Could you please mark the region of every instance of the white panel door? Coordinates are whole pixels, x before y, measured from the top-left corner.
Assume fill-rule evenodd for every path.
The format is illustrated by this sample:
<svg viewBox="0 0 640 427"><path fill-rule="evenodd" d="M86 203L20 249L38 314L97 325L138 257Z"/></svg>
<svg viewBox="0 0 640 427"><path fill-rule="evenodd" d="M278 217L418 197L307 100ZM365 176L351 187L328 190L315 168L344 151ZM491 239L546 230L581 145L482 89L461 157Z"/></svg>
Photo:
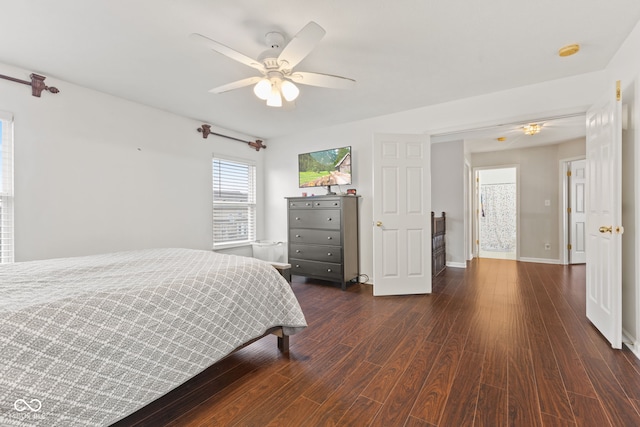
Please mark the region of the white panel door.
<svg viewBox="0 0 640 427"><path fill-rule="evenodd" d="M431 231L430 219L431 205L430 148L428 135L393 135L375 134L374 139L373 172L374 191L373 210L374 295L422 294L431 292Z"/></svg>
<svg viewBox="0 0 640 427"><path fill-rule="evenodd" d="M587 212L586 223L587 234L586 247L586 316L611 344L613 348L621 348L622 333L621 292L621 241L622 237L621 216L621 106L620 98L613 89L607 98L592 107L587 113L587 159L586 172L587 176L586 191Z"/></svg>
<svg viewBox="0 0 640 427"><path fill-rule="evenodd" d="M570 212L569 216L570 222L570 242L571 248L569 253L570 264L584 264L586 261L586 160L570 161L570 169L571 173L570 180Z"/></svg>

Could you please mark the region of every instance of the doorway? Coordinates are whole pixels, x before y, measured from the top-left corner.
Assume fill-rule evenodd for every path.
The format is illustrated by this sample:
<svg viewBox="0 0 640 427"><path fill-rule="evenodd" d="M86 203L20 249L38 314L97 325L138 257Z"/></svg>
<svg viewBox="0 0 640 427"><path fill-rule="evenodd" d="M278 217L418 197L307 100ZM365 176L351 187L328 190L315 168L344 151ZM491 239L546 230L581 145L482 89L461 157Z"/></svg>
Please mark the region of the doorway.
<svg viewBox="0 0 640 427"><path fill-rule="evenodd" d="M586 208L586 160L582 157L570 159L565 159L561 161L562 182L562 208L563 250L561 254L561 264L582 264L586 263L586 217L587 213Z"/></svg>
<svg viewBox="0 0 640 427"><path fill-rule="evenodd" d="M517 167L502 167L500 168L480 169L476 170L477 196L477 251L478 257L483 258L508 259L517 260L518 205Z"/></svg>

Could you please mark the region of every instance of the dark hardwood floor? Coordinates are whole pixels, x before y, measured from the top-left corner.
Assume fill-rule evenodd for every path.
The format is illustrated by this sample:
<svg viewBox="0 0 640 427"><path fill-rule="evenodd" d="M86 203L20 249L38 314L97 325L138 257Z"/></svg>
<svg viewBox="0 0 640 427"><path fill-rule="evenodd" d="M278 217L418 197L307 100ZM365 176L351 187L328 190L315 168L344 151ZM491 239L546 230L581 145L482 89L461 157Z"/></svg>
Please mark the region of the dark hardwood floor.
<svg viewBox="0 0 640 427"><path fill-rule="evenodd" d="M146 412L138 415L138 425L207 426L478 426L640 426L640 361L628 350L614 351L585 318L585 266L562 266L482 259L473 261L466 270L449 268L434 281L434 293L422 296L374 297L369 285L352 285L345 293L336 287L295 281L292 285L306 315L309 328L291 338L291 353L287 358L277 351L275 337L268 337L243 349L150 406Z"/></svg>

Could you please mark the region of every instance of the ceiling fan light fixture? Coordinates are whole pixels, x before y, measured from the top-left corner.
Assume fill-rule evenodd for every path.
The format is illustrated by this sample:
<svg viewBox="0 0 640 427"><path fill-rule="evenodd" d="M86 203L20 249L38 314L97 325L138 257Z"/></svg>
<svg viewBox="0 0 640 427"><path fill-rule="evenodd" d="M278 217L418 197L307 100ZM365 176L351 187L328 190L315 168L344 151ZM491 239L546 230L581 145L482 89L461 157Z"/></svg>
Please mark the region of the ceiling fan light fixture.
<svg viewBox="0 0 640 427"><path fill-rule="evenodd" d="M282 97L277 85L273 84L271 88L271 92L267 100L266 105L272 107L282 107Z"/></svg>
<svg viewBox="0 0 640 427"><path fill-rule="evenodd" d="M267 100L271 94L272 90L272 86L271 81L265 78L261 80L255 85L253 90L255 95L259 98L263 100Z"/></svg>
<svg viewBox="0 0 640 427"><path fill-rule="evenodd" d="M535 123L533 123L523 126L523 132L527 135L534 135L540 132L541 131L541 127L540 125Z"/></svg>
<svg viewBox="0 0 640 427"><path fill-rule="evenodd" d="M286 101L290 102L295 100L298 96L300 91L295 84L287 80L284 80L281 85L282 96L284 97Z"/></svg>

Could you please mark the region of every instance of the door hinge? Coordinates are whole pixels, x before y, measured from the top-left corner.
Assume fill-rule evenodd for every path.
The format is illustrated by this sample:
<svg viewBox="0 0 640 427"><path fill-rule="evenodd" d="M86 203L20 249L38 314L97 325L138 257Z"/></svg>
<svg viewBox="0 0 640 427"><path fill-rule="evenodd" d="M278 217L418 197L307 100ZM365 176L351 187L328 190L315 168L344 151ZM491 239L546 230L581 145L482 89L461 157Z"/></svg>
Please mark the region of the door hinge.
<svg viewBox="0 0 640 427"><path fill-rule="evenodd" d="M479 240L476 240L476 245L479 245Z"/></svg>
<svg viewBox="0 0 640 427"><path fill-rule="evenodd" d="M567 247L568 250L571 250L572 249L572 245L570 244L568 244Z"/></svg>
<svg viewBox="0 0 640 427"><path fill-rule="evenodd" d="M621 82L619 79L616 83L616 100L619 101L621 100Z"/></svg>
<svg viewBox="0 0 640 427"><path fill-rule="evenodd" d="M567 212L570 214L572 211L570 206L568 209L567 207Z"/></svg>
<svg viewBox="0 0 640 427"><path fill-rule="evenodd" d="M571 170L567 171L567 176L570 177L572 176L572 172L570 171Z"/></svg>

